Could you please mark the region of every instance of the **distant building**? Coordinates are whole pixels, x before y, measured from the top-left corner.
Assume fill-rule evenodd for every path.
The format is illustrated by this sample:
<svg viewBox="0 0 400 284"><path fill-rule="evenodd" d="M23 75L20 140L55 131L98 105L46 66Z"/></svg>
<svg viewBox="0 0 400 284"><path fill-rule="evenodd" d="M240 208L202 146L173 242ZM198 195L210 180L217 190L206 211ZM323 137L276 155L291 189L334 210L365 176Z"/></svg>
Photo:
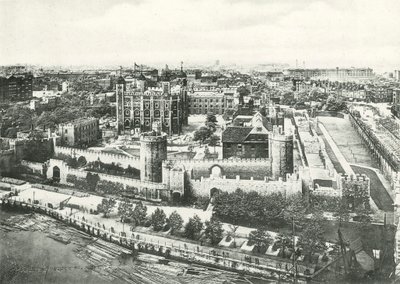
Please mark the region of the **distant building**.
<svg viewBox="0 0 400 284"><path fill-rule="evenodd" d="M394 78L396 81L400 81L400 70L394 70Z"/></svg>
<svg viewBox="0 0 400 284"><path fill-rule="evenodd" d="M205 114L209 113L218 114L223 114L226 109L232 108L235 104L236 88L224 88L210 91L208 90L199 90L193 91L188 94L188 98L189 114Z"/></svg>
<svg viewBox="0 0 400 284"><path fill-rule="evenodd" d="M63 93L68 92L69 88L69 82L65 81L62 83L62 88L61 88Z"/></svg>
<svg viewBox="0 0 400 284"><path fill-rule="evenodd" d="M61 145L65 146L78 147L83 147L87 146L92 145L98 141L101 137L101 133L99 129L99 120L95 118L91 117L89 118L82 118L65 123L59 125L58 131L60 136L60 141Z"/></svg>
<svg viewBox="0 0 400 284"><path fill-rule="evenodd" d="M9 77L0 77L0 102L15 101L21 101L30 100L32 97L32 86L33 76L29 74L24 75L13 75Z"/></svg>
<svg viewBox="0 0 400 284"><path fill-rule="evenodd" d="M344 81L350 81L369 80L374 77L373 69L369 68L342 68L336 67L338 68L322 69L288 69L289 76L299 78L304 78L326 80L339 81L343 82Z"/></svg>
<svg viewBox="0 0 400 284"><path fill-rule="evenodd" d="M177 74L172 72L166 67L162 74L157 82L150 81L142 74L128 82L120 76L116 83L116 98L118 127L121 133L126 134L138 133L151 131L153 122L160 122L162 131L170 135L181 133L183 125L187 124L188 115L187 98L187 86L186 75L182 70ZM148 86L155 83L156 87Z"/></svg>
<svg viewBox="0 0 400 284"><path fill-rule="evenodd" d="M393 92L393 102L392 111L395 116L399 118L400 118L400 89L394 89Z"/></svg>

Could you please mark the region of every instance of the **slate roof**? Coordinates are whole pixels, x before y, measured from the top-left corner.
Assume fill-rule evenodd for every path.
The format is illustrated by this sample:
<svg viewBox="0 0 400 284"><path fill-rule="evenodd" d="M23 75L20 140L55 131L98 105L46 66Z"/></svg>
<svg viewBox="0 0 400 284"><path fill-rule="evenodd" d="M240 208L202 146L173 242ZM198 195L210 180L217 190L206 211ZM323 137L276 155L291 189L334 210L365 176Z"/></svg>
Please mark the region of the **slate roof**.
<svg viewBox="0 0 400 284"><path fill-rule="evenodd" d="M244 141L253 128L254 127L240 127L230 126L232 127L227 127L223 133L222 134L222 142L240 143Z"/></svg>

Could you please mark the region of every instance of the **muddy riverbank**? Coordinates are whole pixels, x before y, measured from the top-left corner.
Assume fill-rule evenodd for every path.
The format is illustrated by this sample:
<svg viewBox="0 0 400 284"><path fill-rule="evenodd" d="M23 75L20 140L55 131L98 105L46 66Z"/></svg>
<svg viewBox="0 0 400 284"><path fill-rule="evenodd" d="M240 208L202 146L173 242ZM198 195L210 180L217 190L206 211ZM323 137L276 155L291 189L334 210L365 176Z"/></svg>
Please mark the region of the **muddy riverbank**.
<svg viewBox="0 0 400 284"><path fill-rule="evenodd" d="M0 211L0 283L273 283L274 281L241 276L235 273L171 261L167 265L159 263L160 257L146 254L140 254L133 257L127 249L121 247L90 236L53 219L39 214L22 214L14 212Z"/></svg>

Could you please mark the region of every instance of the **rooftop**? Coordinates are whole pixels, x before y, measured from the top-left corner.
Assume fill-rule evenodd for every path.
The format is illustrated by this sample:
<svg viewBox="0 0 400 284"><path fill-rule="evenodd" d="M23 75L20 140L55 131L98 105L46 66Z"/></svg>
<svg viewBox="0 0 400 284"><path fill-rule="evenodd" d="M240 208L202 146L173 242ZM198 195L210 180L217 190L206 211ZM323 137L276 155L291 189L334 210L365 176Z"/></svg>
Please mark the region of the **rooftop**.
<svg viewBox="0 0 400 284"><path fill-rule="evenodd" d="M243 142L248 135L252 131L253 127L241 127L231 126L226 128L224 132L222 134L222 142L239 143Z"/></svg>

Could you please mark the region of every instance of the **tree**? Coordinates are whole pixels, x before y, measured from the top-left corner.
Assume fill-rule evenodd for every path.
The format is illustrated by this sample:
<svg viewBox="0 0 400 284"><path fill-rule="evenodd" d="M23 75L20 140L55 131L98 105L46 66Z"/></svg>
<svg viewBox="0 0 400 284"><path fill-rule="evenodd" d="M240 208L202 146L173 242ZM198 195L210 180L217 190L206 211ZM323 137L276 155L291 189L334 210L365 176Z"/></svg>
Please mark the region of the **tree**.
<svg viewBox="0 0 400 284"><path fill-rule="evenodd" d="M214 134L210 136L209 141L209 146L213 146L214 148L214 154L215 152L215 148L218 144L220 141L220 137L217 135Z"/></svg>
<svg viewBox="0 0 400 284"><path fill-rule="evenodd" d="M211 113L209 113L206 118L205 125L209 130L210 128L210 130L213 134L216 130L217 119L215 115Z"/></svg>
<svg viewBox="0 0 400 284"><path fill-rule="evenodd" d="M349 210L347 204L341 199L337 201L335 205L335 209L332 215L336 217L338 222L339 222L339 226L340 228L343 222L348 222L350 218Z"/></svg>
<svg viewBox="0 0 400 284"><path fill-rule="evenodd" d="M166 221L166 215L162 209L158 208L153 213L151 216L151 223L155 231L159 231L163 228Z"/></svg>
<svg viewBox="0 0 400 284"><path fill-rule="evenodd" d="M346 103L343 99L335 97L336 96L329 96L326 102L326 110L329 111L341 111L345 109L346 107Z"/></svg>
<svg viewBox="0 0 400 284"><path fill-rule="evenodd" d="M138 202L135 207L132 213L131 219L132 219L133 226L137 226L141 225L145 222L147 213L147 208L142 202Z"/></svg>
<svg viewBox="0 0 400 284"><path fill-rule="evenodd" d="M208 114L207 115L206 119L206 123L208 122L217 123L217 119L215 115L211 113L210 113Z"/></svg>
<svg viewBox="0 0 400 284"><path fill-rule="evenodd" d="M171 213L168 219L168 223L171 229L171 235L175 234L178 231L182 228L183 224L183 220L181 216L176 212L178 211L175 211Z"/></svg>
<svg viewBox="0 0 400 284"><path fill-rule="evenodd" d="M133 211L133 205L127 198L119 203L118 210L118 214L120 217L121 222L125 223L132 215Z"/></svg>
<svg viewBox="0 0 400 284"><path fill-rule="evenodd" d="M210 131L212 133L214 133L216 130L216 124L213 122L206 122L205 125Z"/></svg>
<svg viewBox="0 0 400 284"><path fill-rule="evenodd" d="M222 224L218 219L212 218L211 219L211 220L205 222L205 228L204 235L206 239L210 241L211 245L215 245L219 243L221 241L223 233Z"/></svg>
<svg viewBox="0 0 400 284"><path fill-rule="evenodd" d="M111 199L103 198L101 204L98 204L97 209L98 212L103 213L103 216L106 217L107 217L108 214L111 213L111 212L114 207L116 203L115 199L109 198Z"/></svg>
<svg viewBox="0 0 400 284"><path fill-rule="evenodd" d="M286 233L279 233L276 238L274 245L279 249L279 248L282 249L282 255L283 259L285 257L286 249L289 248L293 248L293 239L291 235Z"/></svg>
<svg viewBox="0 0 400 284"><path fill-rule="evenodd" d="M198 215L194 215L194 217L190 218L188 222L185 227L185 237L195 240L197 240L203 227L203 224L201 220Z"/></svg>
<svg viewBox="0 0 400 284"><path fill-rule="evenodd" d="M265 228L257 228L259 229L250 232L249 237L249 242L255 244L255 247L258 253L262 252L262 250L266 251L267 247L271 244L273 240L269 233L267 232Z"/></svg>
<svg viewBox="0 0 400 284"><path fill-rule="evenodd" d="M237 89L237 93L238 92L240 96L248 96L250 93L249 89L245 86L241 86Z"/></svg>
<svg viewBox="0 0 400 284"><path fill-rule="evenodd" d="M305 217L307 209L308 206L301 193L287 197L286 202L285 208L283 213L284 219L286 223L292 225L294 221L294 223L297 228L302 228L305 222Z"/></svg>
<svg viewBox="0 0 400 284"><path fill-rule="evenodd" d="M212 132L210 129L204 126L202 127L201 127L196 131L195 131L193 140L196 141L200 141L200 143L204 143L205 141L206 140L211 136Z"/></svg>
<svg viewBox="0 0 400 284"><path fill-rule="evenodd" d="M300 233L297 245L299 247L303 250L304 255L311 261L312 255L317 252L321 252L325 251L326 247L326 241L324 237L324 231L323 226L325 219L322 211L316 211L311 215L311 219L306 223L301 233Z"/></svg>
<svg viewBox="0 0 400 284"><path fill-rule="evenodd" d="M227 235L228 238L232 238L233 240L233 247L236 248L236 236L237 236L236 232L239 227L238 225L229 225L229 228L230 230Z"/></svg>

